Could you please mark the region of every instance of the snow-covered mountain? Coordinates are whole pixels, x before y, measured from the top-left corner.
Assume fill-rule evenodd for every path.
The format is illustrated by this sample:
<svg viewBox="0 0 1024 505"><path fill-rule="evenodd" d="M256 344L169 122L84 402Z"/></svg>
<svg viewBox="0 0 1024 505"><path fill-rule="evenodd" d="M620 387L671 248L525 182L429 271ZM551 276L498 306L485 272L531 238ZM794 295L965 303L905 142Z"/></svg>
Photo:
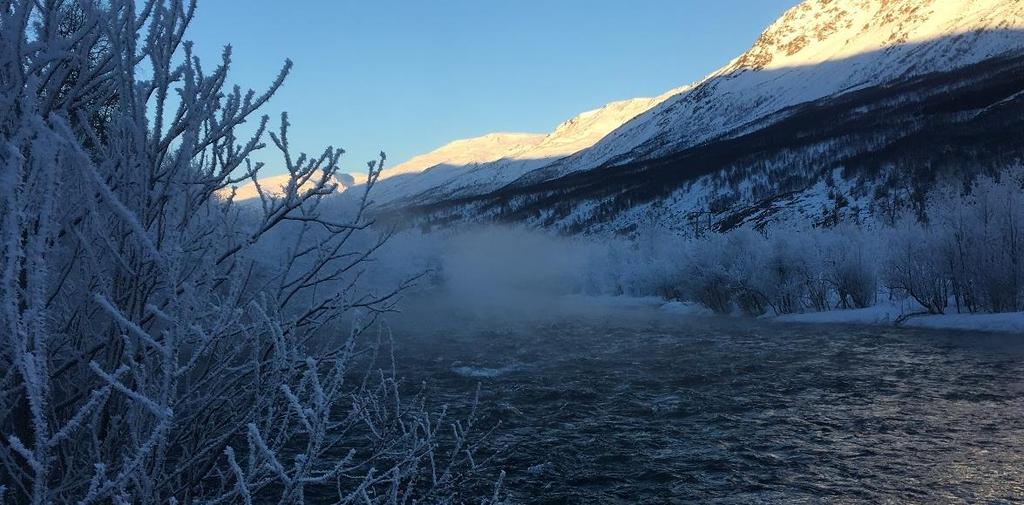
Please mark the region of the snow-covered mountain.
<svg viewBox="0 0 1024 505"><path fill-rule="evenodd" d="M382 205L417 202L421 203L470 194L479 194L498 189L531 171L544 167L557 160L591 146L620 126L668 97L672 93L653 98L638 98L610 103L600 108L582 113L560 124L550 134L494 134L472 139L455 141L427 154L416 157L382 173L382 178L374 189L373 200ZM495 141L514 138L515 143Z"/></svg>
<svg viewBox="0 0 1024 505"><path fill-rule="evenodd" d="M620 126L673 94L670 92L655 98L641 98L612 102L600 108L582 113L560 124L550 134L518 133L494 133L468 139L457 140L384 170L373 190L372 200L380 206L428 202L469 194L479 194L498 189L531 171L544 167L557 160L591 146ZM287 180L287 175L269 177L259 180L263 189L275 194ZM352 186L365 183L366 173L351 173L342 178L338 188L343 191ZM257 197L255 184L249 183L238 187L236 199L242 200Z"/></svg>
<svg viewBox="0 0 1024 505"><path fill-rule="evenodd" d="M457 170L447 173L445 167L454 169L516 156L520 152L527 150L544 140L546 135L527 133L493 133L478 137L451 142L426 154L419 155L392 167L387 167L382 171L374 197L379 201L409 196L422 186L436 185L457 174ZM290 177L286 174L259 178L261 189L273 195L279 195ZM339 192L355 185L365 184L367 173L339 174L337 181ZM250 182L237 187L235 199L241 201L258 197L256 185ZM412 188L408 179L397 177L406 174L420 174ZM392 178L396 180L387 183L383 181Z"/></svg>
<svg viewBox="0 0 1024 505"><path fill-rule="evenodd" d="M372 199L379 204L409 198L425 190L441 186L482 164L488 164L507 159L519 159L545 139L545 135L528 133L493 133L478 137L454 141L423 155L416 156L391 168L385 168L373 191ZM365 174L354 175L358 182L365 182Z"/></svg>
<svg viewBox="0 0 1024 505"><path fill-rule="evenodd" d="M1014 58L1024 54L1024 0L808 0L791 9L766 29L749 50L699 81L653 98L622 101L573 118L531 147L498 160L430 174L434 169L404 177L402 194L390 193L382 201L389 207L409 207L444 216L441 220L515 219L576 230L602 222L613 222L612 229L623 230L657 213L663 220L751 205L757 200L783 194L814 207L836 191L832 172L841 168L844 157L865 155L911 133L939 125L966 125L973 117L1004 101L1015 107L1024 88L1024 70ZM785 138L800 129L817 144L782 143L772 146L771 159L740 160L737 148L716 157L708 155L735 139ZM901 118L905 131L885 122L877 124L875 138L860 130L860 124L883 112ZM851 121L831 123L814 111L820 105ZM820 194L796 198L795 180ZM845 137L856 136L863 145L840 149ZM638 181L622 179L626 173L649 178L641 191ZM892 103L913 103L914 116ZM1000 119L997 128L1009 128L1013 121ZM655 166L660 171L656 179L645 171ZM990 68L977 65L991 61L1003 62ZM685 160L708 158L697 166ZM993 133L1001 139L1007 134L1001 130ZM830 130L836 137L820 136Z"/></svg>
<svg viewBox="0 0 1024 505"><path fill-rule="evenodd" d="M454 141L426 154L416 156L402 163L390 168L386 168L382 173L382 178L387 178L402 174L421 172L435 166L443 164L455 166L462 166L488 162L507 157L512 157L539 144L544 138L544 134L524 133L493 133L474 138Z"/></svg>
<svg viewBox="0 0 1024 505"><path fill-rule="evenodd" d="M247 182L237 186L234 190L234 200L239 202L258 198L260 189L268 196L280 196L285 193L285 189L291 178L288 173L259 178L259 190L254 182ZM336 185L337 191L341 192L357 183L356 179L347 174L338 174L332 182ZM311 188L317 181L312 178L298 188L300 192ZM228 197L231 193L231 189L226 189L218 193L223 197Z"/></svg>
<svg viewBox="0 0 1024 505"><path fill-rule="evenodd" d="M531 175L530 181L548 179L574 171L656 157L690 147L747 125L783 108L913 75L963 67L1003 53L1024 49L1024 0L808 0L791 9L767 28L748 51L615 131L590 148Z"/></svg>

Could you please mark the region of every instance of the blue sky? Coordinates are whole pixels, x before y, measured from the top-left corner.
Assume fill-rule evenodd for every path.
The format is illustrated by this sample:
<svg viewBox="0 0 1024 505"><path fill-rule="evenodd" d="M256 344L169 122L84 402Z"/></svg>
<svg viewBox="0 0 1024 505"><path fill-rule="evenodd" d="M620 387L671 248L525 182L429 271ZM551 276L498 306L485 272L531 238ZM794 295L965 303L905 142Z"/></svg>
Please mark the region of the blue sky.
<svg viewBox="0 0 1024 505"><path fill-rule="evenodd" d="M275 119L282 109L290 112L292 148L318 153L328 144L347 149L344 171L359 171L381 149L388 153L390 166L456 139L498 131L548 132L565 119L613 100L656 95L699 78L748 48L763 29L798 0L519 0L511 1L459 0L290 0L201 0L190 35L199 54L210 66L224 44L234 45L233 82L260 89L272 80L286 57L296 63L288 82L266 109ZM269 153L258 156L268 163L266 176L282 171Z"/></svg>

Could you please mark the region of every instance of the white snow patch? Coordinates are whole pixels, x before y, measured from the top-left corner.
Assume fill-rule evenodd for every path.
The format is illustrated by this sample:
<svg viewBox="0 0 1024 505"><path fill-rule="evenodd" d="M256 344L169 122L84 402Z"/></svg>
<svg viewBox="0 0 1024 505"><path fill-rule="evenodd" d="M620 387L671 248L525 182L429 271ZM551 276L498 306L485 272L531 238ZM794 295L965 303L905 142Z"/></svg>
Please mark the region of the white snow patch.
<svg viewBox="0 0 1024 505"><path fill-rule="evenodd" d="M812 312L797 314L785 314L771 318L782 322L813 323L861 324L870 325L893 325L898 318L904 314L912 312L903 307L892 304L877 304L879 305L861 309L835 310L820 312Z"/></svg>
<svg viewBox="0 0 1024 505"><path fill-rule="evenodd" d="M970 330L1013 333L1024 336L1024 311L1014 313L974 314L951 314L915 317L907 320L903 325L917 327L943 329Z"/></svg>
<svg viewBox="0 0 1024 505"><path fill-rule="evenodd" d="M935 329L1014 333L1024 336L1024 312L1009 313L913 315L901 322L899 326ZM908 304L903 305L884 303L869 308L782 315L772 318L776 321L798 323L829 324L894 325L900 317L918 311Z"/></svg>

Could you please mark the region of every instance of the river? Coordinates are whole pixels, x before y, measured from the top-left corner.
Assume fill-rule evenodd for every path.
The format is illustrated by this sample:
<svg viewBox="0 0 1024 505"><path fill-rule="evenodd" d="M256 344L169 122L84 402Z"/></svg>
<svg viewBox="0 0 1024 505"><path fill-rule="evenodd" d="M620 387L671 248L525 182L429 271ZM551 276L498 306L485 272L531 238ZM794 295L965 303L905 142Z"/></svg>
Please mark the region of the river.
<svg viewBox="0 0 1024 505"><path fill-rule="evenodd" d="M869 503L888 502L947 503L1024 501L1024 337L872 327L793 325L736 318L671 315L650 307L608 307L549 311L537 317L491 313L453 315L435 308L425 324L424 312L412 311L394 322L399 369L404 381L427 384L432 401L463 407L479 383L484 425L499 425L488 441L499 452L492 464L507 471L505 483L512 503Z"/></svg>

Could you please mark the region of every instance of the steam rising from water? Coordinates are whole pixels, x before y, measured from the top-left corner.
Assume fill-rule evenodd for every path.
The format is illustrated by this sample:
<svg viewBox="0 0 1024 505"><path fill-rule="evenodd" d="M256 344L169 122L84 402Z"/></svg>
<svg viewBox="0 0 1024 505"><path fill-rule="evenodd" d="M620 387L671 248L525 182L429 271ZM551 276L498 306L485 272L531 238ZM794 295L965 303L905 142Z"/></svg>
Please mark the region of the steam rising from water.
<svg viewBox="0 0 1024 505"><path fill-rule="evenodd" d="M450 316L458 314L507 321L544 318L563 314L567 311L602 311L609 304L664 303L657 299L639 300L622 298L617 295L648 296L655 294L643 288L627 291L623 288L637 271L650 269L650 262L641 260L633 243L623 239L604 239L600 241L583 237L564 237L536 231L504 226L489 226L425 234L409 231L397 235L383 252L369 278L383 289L403 279L427 271L414 289L405 294L401 308L405 312L424 310L424 318L436 314Z"/></svg>
<svg viewBox="0 0 1024 505"><path fill-rule="evenodd" d="M442 255L442 262L447 291L452 301L460 305L473 306L486 309L519 307L534 309L561 295L571 294L576 278L585 265L585 259L580 250L567 240L516 229L490 227L459 235L449 242Z"/></svg>

